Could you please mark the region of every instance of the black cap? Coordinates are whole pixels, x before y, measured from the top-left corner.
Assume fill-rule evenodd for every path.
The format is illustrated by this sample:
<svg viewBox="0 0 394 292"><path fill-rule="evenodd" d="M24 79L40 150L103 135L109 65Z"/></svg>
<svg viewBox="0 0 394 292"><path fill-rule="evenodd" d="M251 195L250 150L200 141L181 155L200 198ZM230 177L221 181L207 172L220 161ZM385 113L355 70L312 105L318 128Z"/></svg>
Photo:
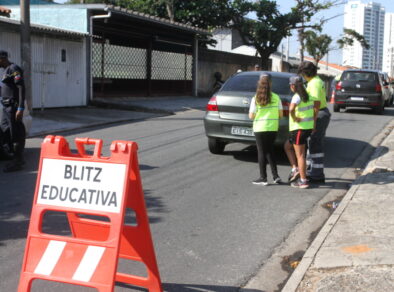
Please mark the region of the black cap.
<svg viewBox="0 0 394 292"><path fill-rule="evenodd" d="M313 63L309 61L303 61L300 65L298 71L299 74L304 74L311 77L317 74L317 68L314 63Z"/></svg>
<svg viewBox="0 0 394 292"><path fill-rule="evenodd" d="M5 50L0 50L0 58L8 58L8 52L4 51Z"/></svg>
<svg viewBox="0 0 394 292"><path fill-rule="evenodd" d="M289 84L294 85L298 83L303 83L303 79L299 76L291 76L289 82Z"/></svg>

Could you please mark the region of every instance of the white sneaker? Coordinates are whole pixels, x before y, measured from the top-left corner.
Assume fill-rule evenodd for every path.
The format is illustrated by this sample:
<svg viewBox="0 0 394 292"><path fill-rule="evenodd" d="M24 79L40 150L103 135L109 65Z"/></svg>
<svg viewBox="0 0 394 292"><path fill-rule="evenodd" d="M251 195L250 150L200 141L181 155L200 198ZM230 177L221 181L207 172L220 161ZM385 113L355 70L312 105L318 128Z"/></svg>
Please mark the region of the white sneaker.
<svg viewBox="0 0 394 292"><path fill-rule="evenodd" d="M260 185L267 186L268 184L267 179L260 178L255 180L252 182L252 183L256 185Z"/></svg>
<svg viewBox="0 0 394 292"><path fill-rule="evenodd" d="M273 182L274 184L278 184L282 183L282 181L280 177L278 177L274 179Z"/></svg>

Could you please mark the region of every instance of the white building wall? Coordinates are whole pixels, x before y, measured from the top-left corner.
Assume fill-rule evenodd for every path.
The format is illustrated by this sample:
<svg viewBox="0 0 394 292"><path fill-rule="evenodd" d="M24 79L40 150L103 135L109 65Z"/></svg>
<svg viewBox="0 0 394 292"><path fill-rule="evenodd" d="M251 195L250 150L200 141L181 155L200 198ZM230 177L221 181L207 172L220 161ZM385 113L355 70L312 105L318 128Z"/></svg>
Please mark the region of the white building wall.
<svg viewBox="0 0 394 292"><path fill-rule="evenodd" d="M346 46L343 50L343 65L348 65L366 69L374 69L381 70L383 61L384 24L385 9L378 3L371 2L366 4L361 1L349 1L345 6L344 28L352 29L363 35L370 46L370 50L363 49L361 45L356 41L352 46Z"/></svg>
<svg viewBox="0 0 394 292"><path fill-rule="evenodd" d="M364 9L360 8L360 1L349 1L345 7L344 28L352 29L361 34L364 34L364 28L363 23L359 20L364 18ZM359 43L355 42L352 46L347 46L343 49L342 60L343 65L347 65L354 66L360 68L362 67L362 59L363 49Z"/></svg>
<svg viewBox="0 0 394 292"><path fill-rule="evenodd" d="M84 33L88 32L88 13L86 7L77 4L69 5L62 4L60 10L59 5L30 5L30 17L31 23L43 25L53 27ZM4 6L12 10L11 11L10 18L16 20L20 20L20 6Z"/></svg>
<svg viewBox="0 0 394 292"><path fill-rule="evenodd" d="M383 59L383 66L382 71L387 72L390 77L394 77L394 13L386 13L385 20L385 36L384 40Z"/></svg>
<svg viewBox="0 0 394 292"><path fill-rule="evenodd" d="M209 45L208 48L213 50L217 50L221 51L230 52L232 51L232 36L231 29L227 28L219 28L214 30L212 34L213 36L212 38L217 41L217 44L213 46Z"/></svg>
<svg viewBox="0 0 394 292"><path fill-rule="evenodd" d="M33 108L67 107L70 106L83 106L87 104L87 94L86 90L87 86L86 73L86 41L74 41L50 36L40 35L32 35L32 102ZM18 32L6 32L0 30L0 48L9 52L10 60L17 64L21 64L20 48L20 36ZM62 62L62 50L64 50L66 59Z"/></svg>

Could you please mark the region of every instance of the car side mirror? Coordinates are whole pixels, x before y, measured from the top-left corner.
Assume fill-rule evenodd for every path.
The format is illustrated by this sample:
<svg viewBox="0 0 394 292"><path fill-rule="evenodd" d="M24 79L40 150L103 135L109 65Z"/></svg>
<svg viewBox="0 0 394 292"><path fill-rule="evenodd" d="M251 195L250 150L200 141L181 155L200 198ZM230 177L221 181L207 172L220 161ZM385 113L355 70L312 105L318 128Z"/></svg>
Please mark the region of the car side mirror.
<svg viewBox="0 0 394 292"><path fill-rule="evenodd" d="M383 86L388 86L389 84L387 81L383 81Z"/></svg>

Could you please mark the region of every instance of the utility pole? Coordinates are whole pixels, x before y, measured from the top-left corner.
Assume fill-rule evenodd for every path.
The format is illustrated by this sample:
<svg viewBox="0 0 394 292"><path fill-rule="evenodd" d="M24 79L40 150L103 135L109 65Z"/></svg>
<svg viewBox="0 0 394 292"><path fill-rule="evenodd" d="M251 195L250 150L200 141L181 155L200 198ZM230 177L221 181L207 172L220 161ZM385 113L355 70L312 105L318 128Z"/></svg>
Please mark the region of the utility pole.
<svg viewBox="0 0 394 292"><path fill-rule="evenodd" d="M21 22L21 36L20 40L21 46L21 66L24 72L24 76L25 88L26 99L29 111L33 110L32 109L32 92L31 71L32 73L31 66L31 48L30 25L30 0L20 0Z"/></svg>
<svg viewBox="0 0 394 292"><path fill-rule="evenodd" d="M289 62L289 58L290 46L290 39L289 41L290 37L288 35L287 38L287 49L286 58L286 62Z"/></svg>
<svg viewBox="0 0 394 292"><path fill-rule="evenodd" d="M284 61L284 46L282 41L281 48L281 57L280 68L280 72L283 72L284 70L284 63L283 65Z"/></svg>

